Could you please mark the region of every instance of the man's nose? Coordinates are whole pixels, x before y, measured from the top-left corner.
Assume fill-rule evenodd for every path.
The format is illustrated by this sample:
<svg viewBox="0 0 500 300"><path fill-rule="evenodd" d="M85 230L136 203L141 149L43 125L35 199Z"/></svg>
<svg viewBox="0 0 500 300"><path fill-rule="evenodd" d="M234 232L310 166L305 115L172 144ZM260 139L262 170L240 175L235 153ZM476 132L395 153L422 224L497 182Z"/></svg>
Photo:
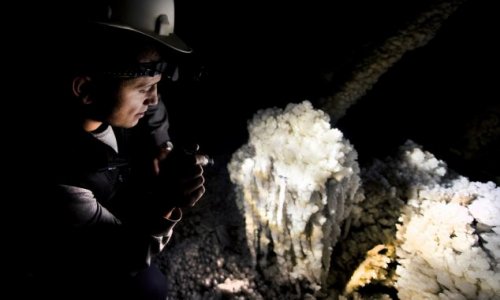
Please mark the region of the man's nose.
<svg viewBox="0 0 500 300"><path fill-rule="evenodd" d="M148 96L146 100L146 104L149 105L157 105L159 100L159 97L156 86L148 93Z"/></svg>

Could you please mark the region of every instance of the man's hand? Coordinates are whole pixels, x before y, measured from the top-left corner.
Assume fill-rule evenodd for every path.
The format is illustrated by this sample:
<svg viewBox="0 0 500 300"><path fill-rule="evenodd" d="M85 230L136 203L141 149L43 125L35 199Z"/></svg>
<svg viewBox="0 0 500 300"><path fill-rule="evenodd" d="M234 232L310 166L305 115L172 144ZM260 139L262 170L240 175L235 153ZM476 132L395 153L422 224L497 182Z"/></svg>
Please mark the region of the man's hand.
<svg viewBox="0 0 500 300"><path fill-rule="evenodd" d="M195 205L205 192L203 172L203 167L210 161L206 155L194 153L189 153L183 150L173 150L166 155L164 159L158 162L157 192L160 197L159 201L165 201L164 206L166 211L164 215L167 217L174 207L181 208L191 207Z"/></svg>
<svg viewBox="0 0 500 300"><path fill-rule="evenodd" d="M205 192L203 172L203 165L206 164L206 156L198 154L193 155L186 155L185 159L186 159L185 163L179 173L178 184L179 190L181 193L181 195L176 206L181 208L190 207L194 206L198 200L202 197Z"/></svg>
<svg viewBox="0 0 500 300"><path fill-rule="evenodd" d="M173 144L169 141L167 141L158 148L156 155L153 159L153 171L154 175L159 175L160 171L160 165L161 161L165 160L170 152L173 150Z"/></svg>

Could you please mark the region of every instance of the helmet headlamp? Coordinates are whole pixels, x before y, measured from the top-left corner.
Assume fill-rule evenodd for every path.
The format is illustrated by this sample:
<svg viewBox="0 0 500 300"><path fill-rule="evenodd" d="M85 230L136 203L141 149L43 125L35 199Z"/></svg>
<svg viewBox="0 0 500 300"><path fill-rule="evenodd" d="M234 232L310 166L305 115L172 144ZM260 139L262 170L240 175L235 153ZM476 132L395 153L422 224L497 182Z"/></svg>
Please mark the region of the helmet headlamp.
<svg viewBox="0 0 500 300"><path fill-rule="evenodd" d="M157 75L164 74L168 78L174 80L176 79L176 69L175 65L171 65L164 61L159 61L155 62L139 63L119 68L112 71L108 71L96 72L108 77L127 78L135 78L139 77L148 76L152 77Z"/></svg>

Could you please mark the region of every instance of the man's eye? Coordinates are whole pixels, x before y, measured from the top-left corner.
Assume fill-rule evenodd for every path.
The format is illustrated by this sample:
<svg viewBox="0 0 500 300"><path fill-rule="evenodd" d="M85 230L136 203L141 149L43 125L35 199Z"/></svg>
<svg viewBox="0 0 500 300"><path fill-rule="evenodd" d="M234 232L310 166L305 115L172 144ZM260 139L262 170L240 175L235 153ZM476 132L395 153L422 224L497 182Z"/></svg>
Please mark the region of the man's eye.
<svg viewBox="0 0 500 300"><path fill-rule="evenodd" d="M141 93L147 93L153 90L154 89L154 85L152 86L147 87L143 89L141 89L138 91Z"/></svg>

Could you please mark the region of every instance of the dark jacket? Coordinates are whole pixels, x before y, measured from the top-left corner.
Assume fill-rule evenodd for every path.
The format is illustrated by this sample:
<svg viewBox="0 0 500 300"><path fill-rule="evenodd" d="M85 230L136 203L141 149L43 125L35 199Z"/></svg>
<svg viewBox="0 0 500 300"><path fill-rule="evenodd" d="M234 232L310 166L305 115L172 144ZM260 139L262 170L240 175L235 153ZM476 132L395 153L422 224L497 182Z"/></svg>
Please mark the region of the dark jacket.
<svg viewBox="0 0 500 300"><path fill-rule="evenodd" d="M140 163L151 163L154 147L168 140L168 121L164 105L160 102L157 108L152 109L135 129L121 129L113 128L118 144L118 153L92 135L77 127L66 126L63 135L52 144L47 146L50 150L45 154L43 167L36 172L39 179L33 201L30 205L31 213L29 222L32 226L34 241L30 250L29 276L37 279L44 278L44 282L50 284L57 282L63 284L64 280L85 285L121 277L131 276L149 265L152 258L162 250L170 239L173 227L181 218L180 211L174 213L170 219L166 219L154 209L157 201L168 201L168 199L158 199L150 185L152 181Z"/></svg>

